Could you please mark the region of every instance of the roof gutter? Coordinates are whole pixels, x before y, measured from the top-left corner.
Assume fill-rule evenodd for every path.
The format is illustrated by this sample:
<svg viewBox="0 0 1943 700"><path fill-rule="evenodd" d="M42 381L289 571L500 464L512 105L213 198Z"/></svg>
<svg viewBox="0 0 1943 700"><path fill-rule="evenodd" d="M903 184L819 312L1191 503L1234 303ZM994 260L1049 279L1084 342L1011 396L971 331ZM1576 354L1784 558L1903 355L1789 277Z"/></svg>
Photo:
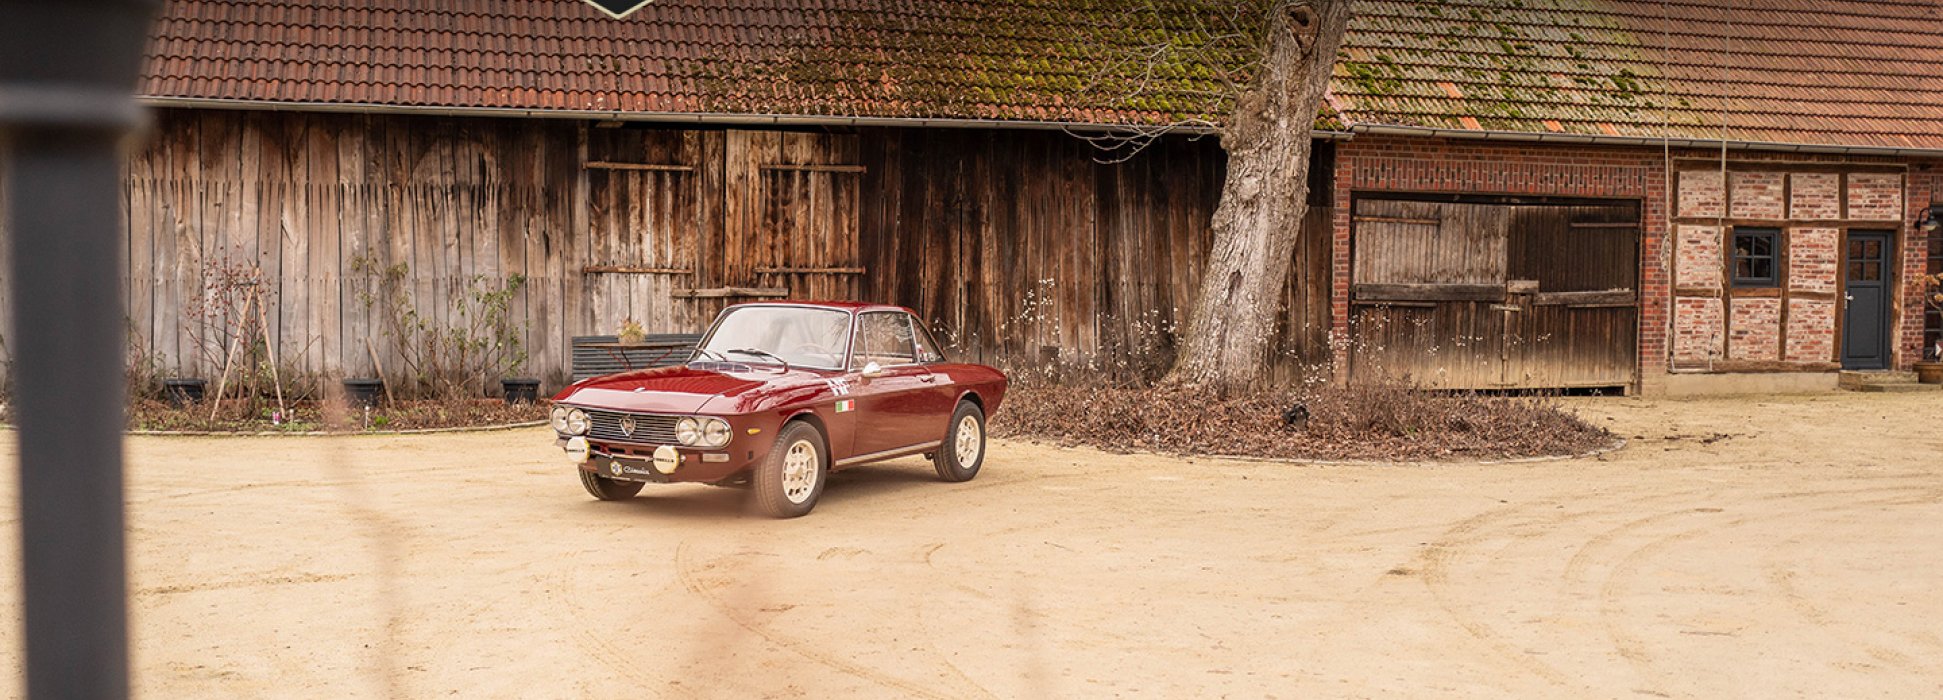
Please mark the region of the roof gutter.
<svg viewBox="0 0 1943 700"><path fill-rule="evenodd" d="M902 127L1058 130L1095 133L1125 131L1144 127L1133 125L1022 120L829 116L765 114L731 114L598 110L428 106L369 103L289 102L150 96L140 96L137 100L147 107L333 113L384 114L430 116L562 119L651 123L763 127ZM1169 133L1204 135L1215 133L1215 128L1199 125L1181 125L1166 127Z"/></svg>
<svg viewBox="0 0 1943 700"><path fill-rule="evenodd" d="M1663 146L1717 149L1723 147L1734 150L1943 158L1943 149L1825 145L1735 140L1570 134L1457 129L1371 124L1356 124L1349 127L1351 134L1389 135L1511 142L1630 146Z"/></svg>

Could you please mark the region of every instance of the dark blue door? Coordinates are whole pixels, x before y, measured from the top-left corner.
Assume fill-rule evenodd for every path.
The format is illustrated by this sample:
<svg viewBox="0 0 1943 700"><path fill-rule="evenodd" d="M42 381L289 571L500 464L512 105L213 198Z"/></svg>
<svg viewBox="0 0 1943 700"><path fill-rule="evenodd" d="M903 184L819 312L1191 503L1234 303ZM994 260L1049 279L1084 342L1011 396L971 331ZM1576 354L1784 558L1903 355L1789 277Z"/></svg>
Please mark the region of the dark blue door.
<svg viewBox="0 0 1943 700"><path fill-rule="evenodd" d="M1885 231L1850 231L1845 246L1845 283L1842 355L1842 366L1847 369L1868 370L1889 368L1891 349L1889 339L1891 235Z"/></svg>

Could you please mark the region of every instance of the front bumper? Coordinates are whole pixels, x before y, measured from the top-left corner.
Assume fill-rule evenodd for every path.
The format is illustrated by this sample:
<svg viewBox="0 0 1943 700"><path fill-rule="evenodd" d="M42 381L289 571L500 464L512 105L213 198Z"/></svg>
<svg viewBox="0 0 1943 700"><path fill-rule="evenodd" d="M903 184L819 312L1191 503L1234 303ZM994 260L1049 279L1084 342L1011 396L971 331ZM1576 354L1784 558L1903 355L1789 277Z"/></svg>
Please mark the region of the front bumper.
<svg viewBox="0 0 1943 700"><path fill-rule="evenodd" d="M651 483L714 482L724 480L746 469L753 462L747 458L739 460L730 450L712 450L673 446L678 457L672 473L664 473L655 467L654 453L660 446L609 444L589 441L589 458L576 467L612 479ZM569 438L558 437L555 444L564 450Z"/></svg>

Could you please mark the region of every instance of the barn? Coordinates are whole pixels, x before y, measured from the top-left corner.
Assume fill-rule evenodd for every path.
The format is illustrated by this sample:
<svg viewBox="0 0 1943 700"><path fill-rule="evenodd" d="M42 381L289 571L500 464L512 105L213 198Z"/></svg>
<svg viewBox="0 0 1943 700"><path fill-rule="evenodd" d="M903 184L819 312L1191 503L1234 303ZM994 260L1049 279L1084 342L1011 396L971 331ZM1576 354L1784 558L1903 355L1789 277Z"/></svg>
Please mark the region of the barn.
<svg viewBox="0 0 1943 700"><path fill-rule="evenodd" d="M1868 3L1599 0L1587 3L1363 2L1330 96L1350 135L1335 152L1332 330L1349 339L1339 371L1358 377L1406 374L1426 384L1456 388L1609 386L1656 393L1833 389L1844 372L1906 369L1937 336L1938 319L1924 313L1918 277L1938 269L1943 247L1928 213L1939 200L1936 160L1943 152L1943 93L1926 43L1937 36L1935 6Z"/></svg>
<svg viewBox="0 0 1943 700"><path fill-rule="evenodd" d="M1023 371L1126 382L1165 366L1208 247L1226 156L1193 119L1225 109L1216 78L1185 63L1128 63L1159 36L1195 37L1209 22L1201 3L1161 3L1139 14L1113 3L660 0L619 21L580 1L167 0L151 39L140 92L155 122L128 162L126 288L131 338L173 376L214 375L194 307L211 266L228 260L259 268L274 293L267 320L288 371L320 379L395 371L360 262L406 269L403 293L432 321L475 280L525 280L508 305L528 358L523 372L558 387L571 376L572 337L607 334L630 317L654 332L697 332L725 303L781 297L862 298L912 306L961 354ZM1400 377L1438 388L1597 388L1649 393L1834 388L1840 372L1907 369L1940 322L1924 313L1914 279L1943 255L1928 222L1943 145L1934 7L1788 0L1754 9L1728 0L1556 2L1365 0L1354 20L1317 133L1310 206L1283 306L1276 375L1356 382ZM1164 130L1136 153L1101 148Z"/></svg>

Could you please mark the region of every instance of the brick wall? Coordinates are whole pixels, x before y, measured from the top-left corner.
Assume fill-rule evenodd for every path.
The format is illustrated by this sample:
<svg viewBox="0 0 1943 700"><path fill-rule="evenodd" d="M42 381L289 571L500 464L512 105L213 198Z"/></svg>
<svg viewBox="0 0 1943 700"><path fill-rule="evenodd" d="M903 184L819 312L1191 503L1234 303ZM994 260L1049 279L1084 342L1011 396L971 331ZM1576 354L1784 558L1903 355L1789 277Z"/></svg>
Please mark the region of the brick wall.
<svg viewBox="0 0 1943 700"><path fill-rule="evenodd" d="M1842 218L1841 177L1835 173L1792 173L1790 177L1791 200L1788 218L1800 221L1830 221Z"/></svg>
<svg viewBox="0 0 1943 700"><path fill-rule="evenodd" d="M1726 189L1721 171L1690 170L1679 172L1678 217L1720 217L1726 215Z"/></svg>
<svg viewBox="0 0 1943 700"><path fill-rule="evenodd" d="M1787 230L1787 288L1792 291L1817 292L1835 292L1837 283L1837 271L1841 230L1832 228L1795 228Z"/></svg>
<svg viewBox="0 0 1943 700"><path fill-rule="evenodd" d="M1775 172L1737 172L1729 172L1730 192L1729 218L1776 220L1785 218L1784 186L1785 174Z"/></svg>
<svg viewBox="0 0 1943 700"><path fill-rule="evenodd" d="M1780 359L1781 328L1780 322L1782 302L1780 298L1744 298L1732 300L1728 336L1728 359L1754 361L1771 361Z"/></svg>
<svg viewBox="0 0 1943 700"><path fill-rule="evenodd" d="M1672 353L1676 360L1695 362L1708 362L1720 358L1724 351L1721 316L1722 305L1720 299L1707 297L1683 297L1676 300L1674 312L1674 333Z"/></svg>
<svg viewBox="0 0 1943 700"><path fill-rule="evenodd" d="M1835 341L1836 302L1831 300L1789 299L1788 304L1785 360L1793 362L1819 362L1835 356L1837 348Z"/></svg>
<svg viewBox="0 0 1943 700"><path fill-rule="evenodd" d="M1717 226L1682 225L1677 228L1675 283L1677 287L1717 289L1722 286L1724 273L1722 243L1722 228Z"/></svg>
<svg viewBox="0 0 1943 700"><path fill-rule="evenodd" d="M1848 179L1847 218L1853 220L1880 221L1893 221L1901 218L1903 207L1902 176L1894 173L1850 173Z"/></svg>

